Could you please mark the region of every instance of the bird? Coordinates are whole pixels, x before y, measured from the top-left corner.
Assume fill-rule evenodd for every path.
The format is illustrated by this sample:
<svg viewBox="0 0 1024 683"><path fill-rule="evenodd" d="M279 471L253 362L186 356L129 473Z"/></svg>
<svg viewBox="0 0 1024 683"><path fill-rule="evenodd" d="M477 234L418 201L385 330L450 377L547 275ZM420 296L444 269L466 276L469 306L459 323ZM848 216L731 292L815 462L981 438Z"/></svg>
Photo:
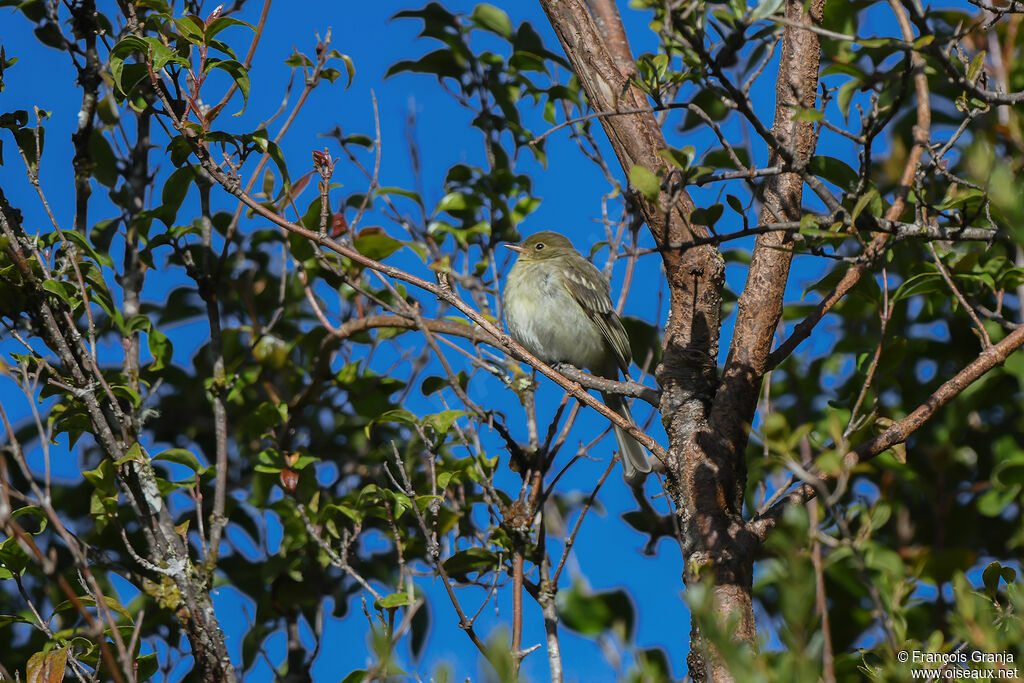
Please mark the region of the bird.
<svg viewBox="0 0 1024 683"><path fill-rule="evenodd" d="M557 232L546 230L531 235L520 244L506 244L508 248L518 253L517 259L507 276L502 296L506 320L511 338L547 364L567 363L587 370L598 376L618 380L620 368L627 377L632 355L627 336L610 298L610 285L599 269L577 251L570 240ZM649 473L652 468L641 443L616 425L615 432L626 480L632 480L640 473ZM602 392L602 399L608 407L635 425L624 396Z"/></svg>

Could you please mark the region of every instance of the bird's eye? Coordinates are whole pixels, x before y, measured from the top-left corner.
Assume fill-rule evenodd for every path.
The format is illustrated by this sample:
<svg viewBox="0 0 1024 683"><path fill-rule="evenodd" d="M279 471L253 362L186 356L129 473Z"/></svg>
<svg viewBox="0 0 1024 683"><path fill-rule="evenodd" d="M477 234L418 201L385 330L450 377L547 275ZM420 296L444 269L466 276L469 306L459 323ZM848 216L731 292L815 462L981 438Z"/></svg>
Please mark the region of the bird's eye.
<svg viewBox="0 0 1024 683"><path fill-rule="evenodd" d="M545 245L542 243L538 243L535 248L535 249L539 251L543 249L544 249Z"/></svg>

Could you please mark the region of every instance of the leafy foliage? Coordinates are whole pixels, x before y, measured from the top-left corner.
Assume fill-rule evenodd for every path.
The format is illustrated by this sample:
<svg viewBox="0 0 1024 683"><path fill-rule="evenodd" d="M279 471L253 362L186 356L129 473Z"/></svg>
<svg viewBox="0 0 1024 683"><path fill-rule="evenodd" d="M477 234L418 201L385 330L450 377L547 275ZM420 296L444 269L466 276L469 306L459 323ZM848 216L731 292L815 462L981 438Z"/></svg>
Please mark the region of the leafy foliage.
<svg viewBox="0 0 1024 683"><path fill-rule="evenodd" d="M815 487L819 502L788 507L750 571L764 636L762 651L732 638L739 617L720 614L711 585L687 585L686 602L705 642L741 681L817 680L828 666L836 680L896 680L908 676L900 651L1023 653L1024 360L1012 354L904 440L852 467L846 456L932 400L947 380L1014 333L1024 297L1021 111L1000 101L999 93L1024 88L1018 15L983 22L973 11L932 11L913 18L919 37L866 37L875 2L825 3L819 106L791 113L815 127L819 151L800 165L773 144L755 106L785 27L785 2L712 3L681 14L644 0L657 48L640 56L627 86L637 86L661 119L670 147L659 151L665 169L633 164L613 172L579 81L531 24L489 3L456 14L435 2L393 16L422 26L414 50L384 76L442 89L463 109L482 147L411 190L380 178L380 138L339 129L325 132L330 145L299 173L284 151L292 119L246 130L242 114L271 88L250 74L251 52L265 27L232 17L246 3L203 16L195 2L182 14L161 0L138 1L110 18L89 1L66 6L1 0L34 26L38 41L71 57L85 98L71 160L73 221L29 226L22 208L45 199L39 170L53 155L45 145L48 111L0 112L10 171L20 160L37 198L0 191L0 312L6 386L22 390L21 413L4 397L5 448L0 452L0 638L8 643L3 663L31 680L62 680L66 667L80 677L144 680L174 675L156 653L187 649L195 659L195 676L234 678L211 591L230 586L254 607L241 635L240 672L253 672L263 659L288 680L308 680L321 652L324 618L366 620L366 668L349 673L344 681L410 676L435 629L463 630L497 676L517 677L523 657L522 610L488 631L476 620L497 592L529 595L547 624L627 655L626 681L671 680L685 657L636 642L643 611L631 589L593 590L584 566L559 584L581 524L609 476L579 492L561 480L586 452L559 457L577 413L566 401L546 426L537 422L535 383L453 296L500 326L498 246L521 239L521 229L539 206L534 169L555 162L541 127L559 126L610 183L602 204L611 272L623 258L632 274L641 256L637 202L689 186L700 202L687 220L707 227L730 265L748 268L755 207L762 206L769 177L802 173L810 196L796 225L768 225L793 236L791 247L820 277L803 294L813 303L826 299L853 267L867 274L831 310L808 349L781 359L769 378L746 448L745 507L748 520L766 512L771 497L801 483ZM295 114L320 88L353 86L358 62L319 37L309 54L296 49L284 62L304 90L289 100ZM664 499L650 500L661 479L634 487L637 506L622 521L650 542L679 533L673 509ZM662 360L660 322L627 318L635 359L649 371ZM914 74L926 75L932 122L927 155L912 161L920 108ZM789 336L812 306L789 302L779 330ZM77 459L76 477L53 476L49 468L69 451ZM354 192L339 185L342 165L362 174L366 188ZM289 640L284 662L270 661L267 642L278 632ZM438 623L439 599L452 601L457 623ZM25 66L0 48L0 92L5 71ZM999 66L985 55L992 40L1005 55Z"/></svg>

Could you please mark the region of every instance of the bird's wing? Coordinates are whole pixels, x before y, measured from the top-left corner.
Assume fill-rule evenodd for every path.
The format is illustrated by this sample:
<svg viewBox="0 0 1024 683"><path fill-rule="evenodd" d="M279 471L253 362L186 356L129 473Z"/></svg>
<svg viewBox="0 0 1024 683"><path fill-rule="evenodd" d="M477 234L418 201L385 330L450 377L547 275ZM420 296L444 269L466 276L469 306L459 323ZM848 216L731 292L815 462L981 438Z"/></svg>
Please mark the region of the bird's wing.
<svg viewBox="0 0 1024 683"><path fill-rule="evenodd" d="M609 348L613 351L619 366L626 373L631 361L631 353L628 338L609 296L609 284L600 271L588 261L582 259L577 262L570 263L564 279L564 283L569 292L591 320L596 324ZM587 282L601 282L597 289Z"/></svg>

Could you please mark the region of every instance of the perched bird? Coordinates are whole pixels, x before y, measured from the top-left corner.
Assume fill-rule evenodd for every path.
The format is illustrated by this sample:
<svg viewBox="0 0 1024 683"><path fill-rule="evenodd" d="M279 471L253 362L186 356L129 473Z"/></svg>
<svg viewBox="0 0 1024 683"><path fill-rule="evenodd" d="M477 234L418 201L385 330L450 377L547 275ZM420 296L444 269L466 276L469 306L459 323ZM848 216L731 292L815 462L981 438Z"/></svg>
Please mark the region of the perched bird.
<svg viewBox="0 0 1024 683"><path fill-rule="evenodd" d="M626 333L609 297L609 284L601 272L575 249L569 239L553 231L542 231L531 236L519 245L505 245L520 254L508 275L503 293L505 316L511 336L521 345L546 363L567 363L586 369L599 376L617 380L619 368L628 375L631 353ZM637 472L648 473L652 468L640 443L616 426L615 433L621 454L625 476L632 479ZM622 395L601 394L607 406L633 423L627 403Z"/></svg>

